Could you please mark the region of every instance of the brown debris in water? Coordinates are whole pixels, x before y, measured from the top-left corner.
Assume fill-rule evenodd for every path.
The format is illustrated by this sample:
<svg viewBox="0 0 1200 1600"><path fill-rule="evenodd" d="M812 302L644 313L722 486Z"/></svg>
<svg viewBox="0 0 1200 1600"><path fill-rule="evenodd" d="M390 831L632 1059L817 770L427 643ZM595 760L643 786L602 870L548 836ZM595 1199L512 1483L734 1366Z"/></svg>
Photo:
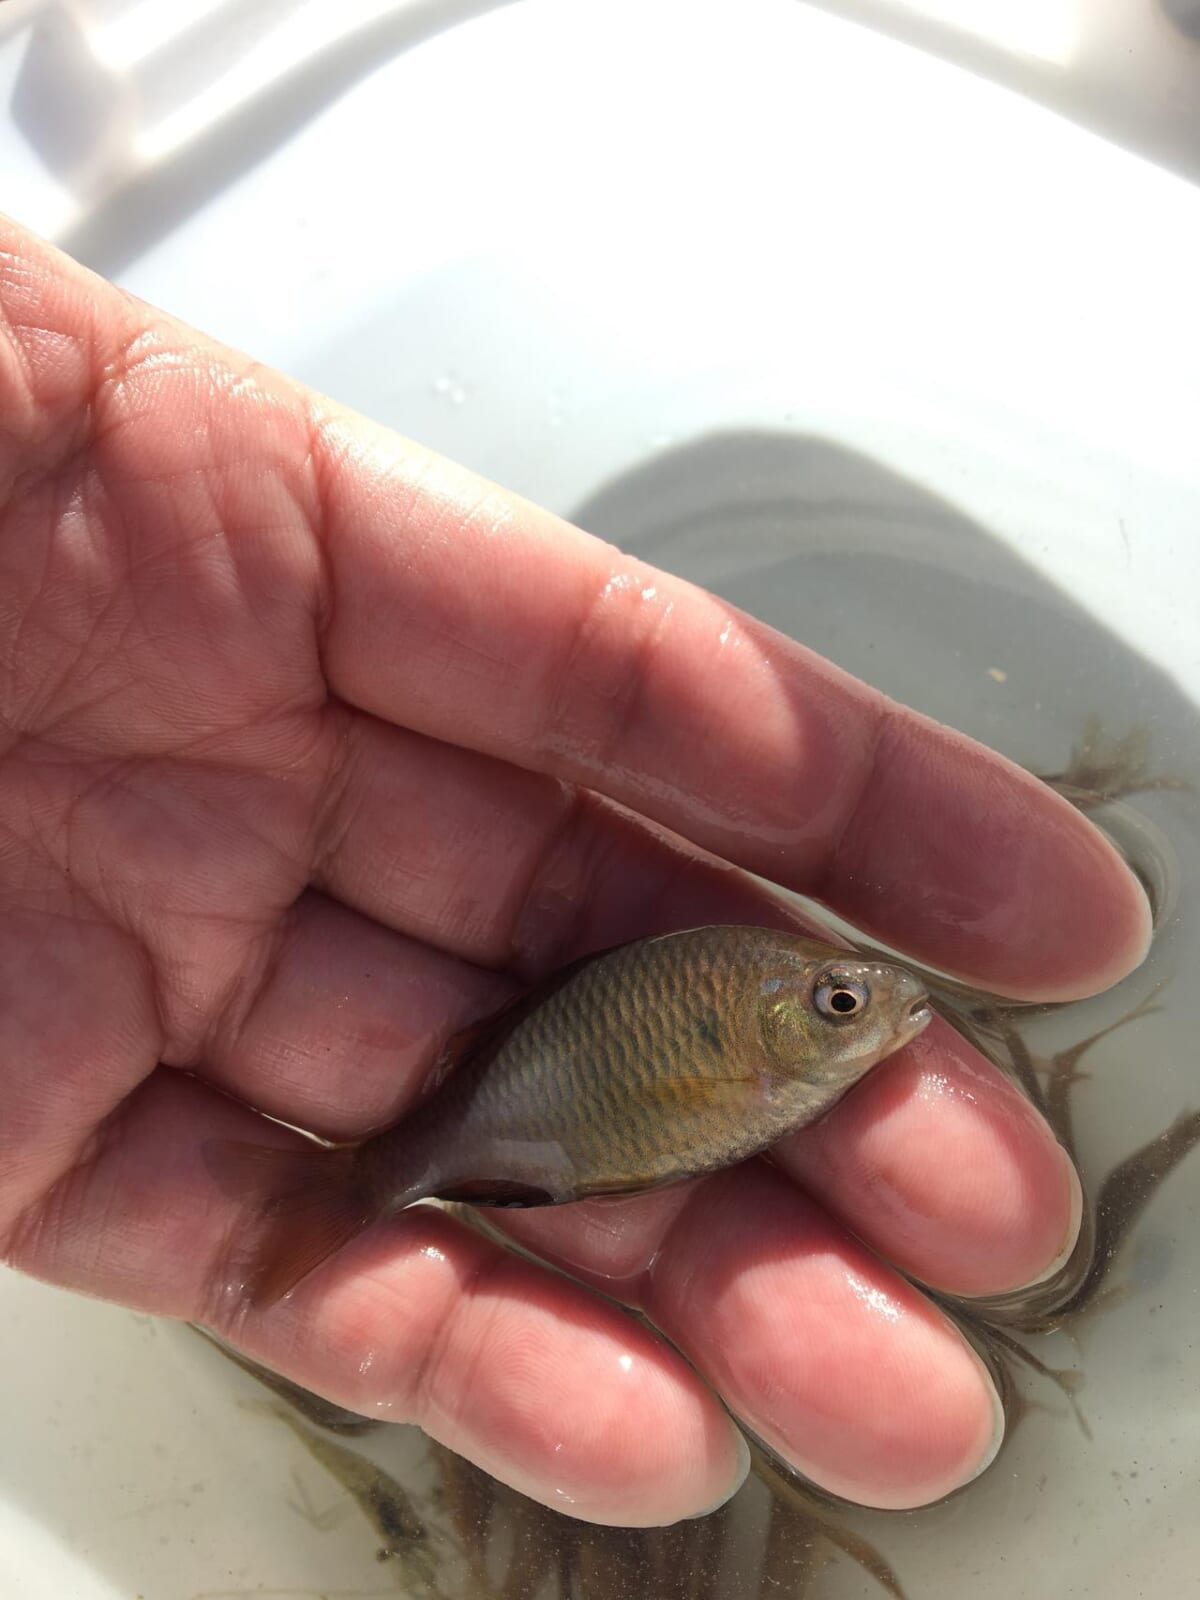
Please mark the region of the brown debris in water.
<svg viewBox="0 0 1200 1600"><path fill-rule="evenodd" d="M1082 736L1073 747L1066 770L1056 774L1037 774L1043 781L1082 811L1087 811L1117 799L1148 792L1194 792L1194 784L1181 778L1150 772L1150 731L1144 726L1134 728L1120 739L1105 734L1101 717L1094 715L1086 720Z"/></svg>

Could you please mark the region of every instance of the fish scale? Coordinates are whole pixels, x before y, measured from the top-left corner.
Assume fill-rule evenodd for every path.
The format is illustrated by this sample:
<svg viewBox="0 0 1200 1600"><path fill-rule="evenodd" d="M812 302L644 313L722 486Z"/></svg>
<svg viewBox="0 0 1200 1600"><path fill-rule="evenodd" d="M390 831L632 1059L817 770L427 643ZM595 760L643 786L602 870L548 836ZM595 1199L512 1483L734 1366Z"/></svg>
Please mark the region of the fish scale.
<svg viewBox="0 0 1200 1600"><path fill-rule="evenodd" d="M812 1068L844 1053L857 1031L806 1010L805 973L815 965L852 961L824 944L766 930L712 927L641 941L597 956L553 987L541 1002L519 1006L508 1027L474 1050L469 1039L441 1093L398 1129L395 1148L381 1164L381 1185L405 1204L411 1188L468 1199L534 1204L644 1188L739 1159L824 1109L866 1068L856 1057L849 1078L813 1073ZM791 1001L800 1020L794 1059L774 1061L761 1035L762 985L772 981L798 989ZM898 981L908 1006L924 992L910 974L872 963L876 1031L891 988ZM408 1168L409 1183L395 1181ZM883 1050L869 1050L870 1064Z"/></svg>

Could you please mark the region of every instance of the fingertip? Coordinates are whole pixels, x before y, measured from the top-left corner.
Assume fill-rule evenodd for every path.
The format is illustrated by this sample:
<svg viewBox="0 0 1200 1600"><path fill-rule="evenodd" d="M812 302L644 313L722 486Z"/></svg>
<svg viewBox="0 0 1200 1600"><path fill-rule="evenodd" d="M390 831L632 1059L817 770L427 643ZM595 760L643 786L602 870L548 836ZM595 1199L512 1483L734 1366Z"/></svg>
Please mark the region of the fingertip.
<svg viewBox="0 0 1200 1600"><path fill-rule="evenodd" d="M704 1515L726 1502L743 1483L748 1466L744 1442L725 1410L703 1381L648 1329L571 1288L571 1308L554 1306L548 1298L535 1312L523 1304L509 1332L494 1322L489 1335L489 1381L473 1386L470 1414L456 1417L448 1443L523 1492L582 1521L627 1527L657 1527ZM588 1303L588 1324L580 1322L580 1299ZM549 1285L537 1284L539 1301Z"/></svg>
<svg viewBox="0 0 1200 1600"><path fill-rule="evenodd" d="M1035 1287L1055 1276L1073 1255L1079 1240L1083 1222L1084 1200L1081 1178L1070 1154L1065 1148L1060 1147L1063 1164L1066 1170L1068 1193L1068 1221L1060 1248L1042 1272L1022 1287Z"/></svg>
<svg viewBox="0 0 1200 1600"><path fill-rule="evenodd" d="M1038 782L1038 805L1045 808L1037 834L1030 839L1023 871L1030 886L1024 936L1020 925L1013 929L1012 950L1002 957L1007 977L991 982L997 992L1028 1003L1069 1003L1102 994L1139 968L1149 956L1155 929L1154 909L1144 886L1114 842L1079 810Z"/></svg>
<svg viewBox="0 0 1200 1600"><path fill-rule="evenodd" d="M1148 952L1154 922L1146 892L1115 846L1091 821L1047 785L997 753L927 719L906 714L891 719L877 749L871 776L840 841L821 893L847 918L937 969L990 991L1028 1002L1066 1001L1099 993L1138 967Z"/></svg>
<svg viewBox="0 0 1200 1600"><path fill-rule="evenodd" d="M699 1520L715 1512L730 1501L741 1490L752 1468L752 1459L747 1442L739 1427L731 1420L731 1428L734 1444L733 1474L727 1486L714 1501L689 1514L685 1520Z"/></svg>
<svg viewBox="0 0 1200 1600"><path fill-rule="evenodd" d="M1081 817L1093 834L1103 860L1097 864L1097 878L1109 888L1107 908L1097 906L1097 914L1105 919L1089 943L1095 955L1075 972L1065 969L1059 974L1047 975L1053 980L1042 986L1032 982L1017 998L1033 1002L1066 1003L1090 998L1111 988L1144 965L1151 949L1155 930L1154 908L1142 883L1107 837ZM1089 944L1083 945L1081 953L1086 956Z"/></svg>
<svg viewBox="0 0 1200 1600"><path fill-rule="evenodd" d="M919 1038L878 1068L822 1121L782 1142L773 1152L779 1165L824 1202L866 1243L921 1283L961 1298L978 1298L1013 1292L1054 1275L1074 1247L1082 1219L1082 1196L1074 1166L1045 1119L1011 1081L939 1017Z"/></svg>
<svg viewBox="0 0 1200 1600"><path fill-rule="evenodd" d="M390 1226L376 1229L258 1322L271 1344L256 1352L307 1386L360 1413L416 1422L434 1439L530 1498L581 1521L625 1527L663 1526L702 1514L725 1502L745 1478L744 1446L724 1407L686 1362L648 1328L590 1292L494 1246L433 1208L417 1207Z"/></svg>
<svg viewBox="0 0 1200 1600"><path fill-rule="evenodd" d="M965 1452L961 1479L953 1488L961 1488L981 1477L994 1462L1005 1440L1007 1427L1007 1416L1001 1395L991 1372L979 1354L947 1318L948 1326L975 1367L988 1405L987 1415L980 1413L977 1438Z"/></svg>
<svg viewBox="0 0 1200 1600"><path fill-rule="evenodd" d="M1018 1275L1015 1282L1006 1282L999 1278L993 1287L984 1293L961 1292L958 1297L965 1300L978 1298L987 1299L999 1294L1015 1294L1038 1287L1054 1278L1068 1262L1074 1253L1082 1228L1084 1201L1081 1181L1073 1161L1068 1152L1059 1145L1058 1152L1064 1176L1066 1199L1062 1204L1048 1208L1050 1217L1065 1215L1066 1220L1057 1249L1040 1270Z"/></svg>
<svg viewBox="0 0 1200 1600"><path fill-rule="evenodd" d="M986 1369L952 1322L901 1279L897 1278L768 1169L747 1168L707 1183L675 1226L651 1273L649 1301L654 1317L720 1389L733 1409L776 1454L823 1487L849 1501L882 1509L907 1509L935 1502L971 1480L993 1459L1003 1430L999 1397Z"/></svg>

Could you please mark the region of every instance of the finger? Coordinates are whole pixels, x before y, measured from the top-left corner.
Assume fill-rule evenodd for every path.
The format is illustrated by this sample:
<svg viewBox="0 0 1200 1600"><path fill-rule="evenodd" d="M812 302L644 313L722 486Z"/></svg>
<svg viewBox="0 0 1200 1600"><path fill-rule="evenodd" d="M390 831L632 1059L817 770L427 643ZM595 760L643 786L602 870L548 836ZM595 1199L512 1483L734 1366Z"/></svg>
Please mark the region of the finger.
<svg viewBox="0 0 1200 1600"><path fill-rule="evenodd" d="M69 1175L9 1243L10 1258L25 1271L151 1312L206 1322L285 1376L357 1412L420 1424L429 1434L532 1497L585 1520L651 1526L699 1513L726 1499L746 1476L745 1450L719 1404L681 1359L612 1306L499 1250L428 1207L417 1207L348 1248L283 1303L232 1326L224 1271L229 1244L248 1220L215 1189L202 1164L201 1145L213 1137L254 1137L262 1124L194 1081L164 1069L110 1123L90 1163Z"/></svg>
<svg viewBox="0 0 1200 1600"><path fill-rule="evenodd" d="M540 1253L639 1305L716 1387L734 1412L787 1461L824 1488L860 1504L898 1510L934 1502L977 1475L996 1454L1003 1428L999 1399L979 1359L941 1312L844 1232L782 1176L757 1162L640 1205L594 1202L589 1206L593 1272L572 1221L547 1212L505 1213L502 1226Z"/></svg>
<svg viewBox="0 0 1200 1600"><path fill-rule="evenodd" d="M385 761L376 762L380 784L353 807L357 825L378 845L377 871L369 871L374 852L367 843L333 850L322 876L330 888L376 911L394 925L500 965L513 965L531 980L589 951L681 927L728 922L812 932L814 923L744 874L712 861L593 797L571 798L558 786L467 752L397 733L397 740L427 747L414 760L421 776L442 778L442 806L405 813L400 785ZM416 1100L448 1035L500 1007L518 985L317 894L307 894L241 958L242 980L205 1039L199 1072L262 1111L332 1139L354 1139L392 1123ZM394 731L376 727L370 738L390 747Z"/></svg>
<svg viewBox="0 0 1200 1600"><path fill-rule="evenodd" d="M308 894L288 914L261 955L236 1003L225 1008L218 1028L211 1033L200 1075L267 1114L333 1140L354 1140L393 1124L419 1096L443 1043L451 1033L497 1008L514 992L511 982L388 929L320 895Z"/></svg>
<svg viewBox="0 0 1200 1600"><path fill-rule="evenodd" d="M319 894L305 894L264 938L243 955L243 980L206 1036L204 1057L193 1070L267 1114L333 1140L357 1139L395 1122L418 1097L449 1035L495 1011L523 987L511 980L403 935ZM741 875L707 865L678 851L678 880L654 882L655 858L640 827L630 823L626 840L631 854L621 854L616 833L611 842L612 881L590 906L557 959L567 961L600 947L684 926L726 921L809 932L810 923ZM647 870L627 877L622 870L640 860Z"/></svg>
<svg viewBox="0 0 1200 1600"><path fill-rule="evenodd" d="M1150 930L1145 896L1108 842L1062 799L994 753L889 701L806 650L680 580L664 575L382 431L341 414L324 419L326 539L333 601L322 654L330 681L345 699L381 717L601 791L723 857L825 900L890 942L963 977L1025 998L1071 997L1105 987L1143 959Z"/></svg>
<svg viewBox="0 0 1200 1600"><path fill-rule="evenodd" d="M877 1252L923 1282L947 1292L966 1296L989 1295L1025 1287L1052 1275L1069 1256L1079 1235L1083 1197L1075 1167L1045 1121L1018 1089L939 1018L918 1039L877 1068L824 1119L781 1142L772 1152L773 1159Z"/></svg>
<svg viewBox="0 0 1200 1600"><path fill-rule="evenodd" d="M0 288L24 360L36 368L37 406L21 421L28 448L78 454L92 388L116 362L122 382L106 387L102 436L89 440L105 481L132 493L150 474L172 482L196 466L186 453L219 432L243 453L221 506L221 547L280 638L267 701L307 694L318 652L335 691L378 716L600 790L720 856L818 896L892 943L965 978L1023 998L1069 998L1105 987L1142 959L1150 932L1146 898L1105 840L1059 798L994 754L889 702L817 657L679 580L655 572L462 471L247 364L145 310L18 232ZM148 492L124 507L142 530L160 525L166 502ZM117 359L161 341L171 361ZM145 419L167 414L174 425L147 438Z"/></svg>
<svg viewBox="0 0 1200 1600"><path fill-rule="evenodd" d="M754 923L780 916L781 900L751 878L592 793L471 751L398 729L366 716L351 716L345 725L340 781L321 825L314 881L329 894L397 930L473 961L534 979L577 955L635 937L715 921ZM786 925L800 925L789 909Z"/></svg>
<svg viewBox="0 0 1200 1600"><path fill-rule="evenodd" d="M154 1070L162 1040L147 964L135 942L123 933L56 904L54 874L34 859L23 862L21 896L0 870L0 1065L3 1075L0 1121L0 1245L7 1229L71 1165L87 1153L94 1130L135 1086ZM41 906L36 912L20 905L23 896Z"/></svg>

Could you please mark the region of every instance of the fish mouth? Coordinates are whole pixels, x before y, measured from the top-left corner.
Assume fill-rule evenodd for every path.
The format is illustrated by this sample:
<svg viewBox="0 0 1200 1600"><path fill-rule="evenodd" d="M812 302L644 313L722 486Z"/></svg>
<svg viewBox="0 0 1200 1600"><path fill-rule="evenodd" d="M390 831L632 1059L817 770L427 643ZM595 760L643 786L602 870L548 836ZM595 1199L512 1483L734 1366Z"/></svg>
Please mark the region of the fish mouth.
<svg viewBox="0 0 1200 1600"><path fill-rule="evenodd" d="M912 1002L909 1007L906 1019L907 1029L911 1037L923 1029L932 1019L932 1012L929 997L926 993Z"/></svg>

